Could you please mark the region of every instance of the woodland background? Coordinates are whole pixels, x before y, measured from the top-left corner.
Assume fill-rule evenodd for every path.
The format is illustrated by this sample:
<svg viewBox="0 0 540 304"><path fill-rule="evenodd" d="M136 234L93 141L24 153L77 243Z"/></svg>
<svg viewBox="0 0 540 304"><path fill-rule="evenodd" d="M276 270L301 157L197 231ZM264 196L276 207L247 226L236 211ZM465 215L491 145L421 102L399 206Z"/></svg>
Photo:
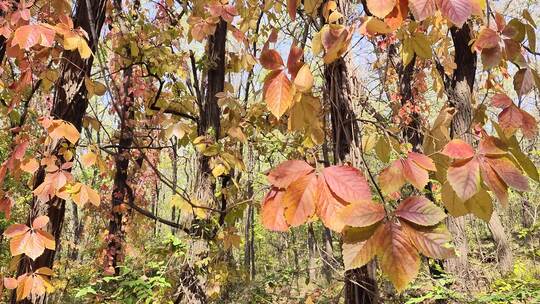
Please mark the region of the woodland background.
<svg viewBox="0 0 540 304"><path fill-rule="evenodd" d="M326 165L346 163L377 173L389 165L380 158L397 157L389 152L387 130L410 143L416 133L402 132L404 123L426 133L447 105L446 84L436 80L437 69L453 72L454 47L441 37L429 37L437 61L414 57L409 65L403 65L399 35L367 36L359 29L367 10L364 2L336 0L337 21L348 26L357 25L344 49L336 51L334 63L324 63L312 43L326 19L321 1L303 0L293 21L285 1L232 1L235 11L219 11L212 24L201 18L216 1L148 0L117 1L93 0L1 1L2 14L2 72L0 86L0 158L3 162L0 232L17 223L29 225L37 214L49 214L48 229L56 243L35 261L13 256L8 236L0 237L0 270L4 278L18 277L28 267L48 266L55 274L27 291L10 291L12 281L4 280L0 300L3 304L30 295L34 303L351 303L540 303L540 195L538 182L530 180L531 192L511 192L507 209L495 204L494 216L487 222L470 214L462 217L459 245L466 241L465 255L450 269L438 260L423 257L418 277L399 294L385 276L369 264L370 275L344 271L341 237L316 220L283 232L266 230L261 219L261 203L270 188L266 175L284 160L301 159ZM291 118L272 115L266 105L263 86L269 70L261 66L260 56L269 41L286 64L293 43L314 76L310 89L315 101ZM36 186L45 173L37 167L55 166L43 161L50 152L72 161L73 185L64 192L66 201L52 197L48 205L36 203ZM45 40L22 40L18 51L6 47L8 19L12 27L39 22L63 23L68 28L50 49ZM478 106L493 95L484 84L493 75L517 73L516 66L509 64L492 73L483 70L479 54L469 110L479 114ZM521 17L525 8L540 25L540 3L534 0L489 1L489 9L508 19ZM539 138L525 138L519 133L519 147L536 166L540 163ZM519 100L521 108L536 118L540 115L540 93L536 88ZM512 93L512 77L495 80L501 87ZM528 50L529 64L537 69L539 54ZM441 201L441 186L434 181L434 201ZM490 107L484 113L495 121L500 110ZM71 121L78 132L48 117ZM415 102L403 105L403 94L414 96ZM476 19L469 24L477 35L481 22ZM376 281L354 281L368 277ZM485 128L496 134L489 123Z"/></svg>

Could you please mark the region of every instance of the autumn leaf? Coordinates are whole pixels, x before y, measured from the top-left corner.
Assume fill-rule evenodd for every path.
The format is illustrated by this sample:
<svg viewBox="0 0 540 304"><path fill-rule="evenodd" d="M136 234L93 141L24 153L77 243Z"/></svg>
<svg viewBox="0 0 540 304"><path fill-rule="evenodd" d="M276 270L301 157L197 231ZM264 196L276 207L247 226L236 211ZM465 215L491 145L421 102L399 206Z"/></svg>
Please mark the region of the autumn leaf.
<svg viewBox="0 0 540 304"><path fill-rule="evenodd" d="M294 84L299 91L303 93L309 92L312 88L314 79L308 65L307 66L306 64L301 67L296 76L294 79Z"/></svg>
<svg viewBox="0 0 540 304"><path fill-rule="evenodd" d="M25 254L33 260L42 255L45 249L55 250L55 241L53 236L41 229L48 223L49 219L47 216L39 216L32 222L32 228L22 224L14 224L8 227L4 232L5 236L10 239L10 251L13 256L16 256L21 254Z"/></svg>
<svg viewBox="0 0 540 304"><path fill-rule="evenodd" d="M455 159L448 170L447 179L457 195L462 201L466 201L475 195L480 189L480 181L482 181L497 197L502 204L506 206L508 199L508 195L507 191L509 186L519 191L529 191L528 180L523 176L521 172L509 158L508 149L501 140L492 136L484 135L479 144L478 152L472 157L464 159L461 157L470 156L471 147L462 141L456 140L449 143L443 150L443 154Z"/></svg>
<svg viewBox="0 0 540 304"><path fill-rule="evenodd" d="M323 176L317 176L318 182L317 188L318 192L318 196L316 200L316 212L317 216L321 219L325 226L337 232L341 232L345 225L344 221L342 219L339 215L341 210L347 205L347 203L335 196L335 195L329 188Z"/></svg>
<svg viewBox="0 0 540 304"><path fill-rule="evenodd" d="M293 182L302 176L307 175L314 171L314 168L304 161L296 160L289 160L282 163L275 168L270 171L268 175L268 181L274 186L278 188L286 188Z"/></svg>
<svg viewBox="0 0 540 304"><path fill-rule="evenodd" d="M317 197L317 179L314 173L313 174L305 175L299 178L288 186L283 196L283 203L285 206L285 218L290 226L295 227L302 225L315 213L315 201Z"/></svg>
<svg viewBox="0 0 540 304"><path fill-rule="evenodd" d="M472 6L470 0L439 0L439 8L443 16L445 17L458 27L461 28L463 25L472 14Z"/></svg>
<svg viewBox="0 0 540 304"><path fill-rule="evenodd" d="M79 207L83 207L85 204L89 202L95 206L100 206L100 196L98 192L94 190L90 187L81 183L77 183L71 187L70 191L72 194L71 196L73 200Z"/></svg>
<svg viewBox="0 0 540 304"><path fill-rule="evenodd" d="M294 93L294 88L291 82L283 70L276 70L269 73L266 77L263 90L264 92L264 98L269 109L271 113L279 119L292 105Z"/></svg>
<svg viewBox="0 0 540 304"><path fill-rule="evenodd" d="M415 19L420 22L431 16L435 14L436 8L436 4L435 0L409 0L408 3L409 3L409 7Z"/></svg>
<svg viewBox="0 0 540 304"><path fill-rule="evenodd" d="M472 159L458 160L454 161L447 171L447 180L455 191L459 198L463 201L467 200L477 193L480 188L480 161L476 158L470 158Z"/></svg>
<svg viewBox="0 0 540 304"><path fill-rule="evenodd" d="M365 227L370 226L380 221L384 218L386 214L383 206L380 204L368 202L362 201L364 202L359 202L353 203L347 206L340 210L339 216L344 224L348 226L355 227Z"/></svg>
<svg viewBox="0 0 540 304"><path fill-rule="evenodd" d="M275 187L268 192L263 200L261 208L261 215L262 223L265 228L269 230L276 231L288 231L288 226L284 214L285 208L283 204L283 197L284 191L280 190Z"/></svg>
<svg viewBox="0 0 540 304"><path fill-rule="evenodd" d="M331 191L344 201L348 203L367 201L371 201L371 192L368 184L364 176L360 170L349 166L331 166L323 169L322 173L327 184Z"/></svg>
<svg viewBox="0 0 540 304"><path fill-rule="evenodd" d="M429 180L429 175L428 171L436 171L435 163L430 158L422 154L414 152L409 152L407 158L404 158L396 160L388 167L383 170L379 175L378 178L382 192L387 195L400 190L405 183L407 181L421 191L427 184Z"/></svg>
<svg viewBox="0 0 540 304"><path fill-rule="evenodd" d="M437 224L446 217L444 211L426 198L422 196L412 196L414 197L409 197L401 202L398 206L395 211L395 215L400 218L419 225L424 226L432 226Z"/></svg>
<svg viewBox="0 0 540 304"><path fill-rule="evenodd" d="M280 69L284 67L284 64L282 59L280 55L276 50L270 49L266 49L261 52L261 55L259 59L259 60L262 66L266 69L272 70L276 70Z"/></svg>
<svg viewBox="0 0 540 304"><path fill-rule="evenodd" d="M370 12L375 16L380 18L384 18L387 15L393 10L396 5L396 0L367 0L367 6Z"/></svg>
<svg viewBox="0 0 540 304"><path fill-rule="evenodd" d="M420 263L420 257L417 250L413 245L400 224L389 222L384 225L381 238L381 251L378 256L379 264L383 272L390 280L397 290L399 292L403 291L406 287L418 274Z"/></svg>
<svg viewBox="0 0 540 304"><path fill-rule="evenodd" d="M57 119L59 120L53 120L47 128L49 135L52 139L56 141L62 138L66 139L73 144L76 144L80 137L79 131L75 127L72 123L63 120Z"/></svg>
<svg viewBox="0 0 540 304"><path fill-rule="evenodd" d="M344 241L342 245L343 259L345 270L355 269L363 266L373 259L382 249L381 246L382 233L384 230L385 225L377 224L368 227L360 228L347 228L343 233L343 237Z"/></svg>
<svg viewBox="0 0 540 304"><path fill-rule="evenodd" d="M34 46L38 44L45 47L51 47L53 44L55 36L55 31L44 25L38 24L36 25L26 25L18 27L15 31L11 43L12 47L18 45L20 48L28 50Z"/></svg>
<svg viewBox="0 0 540 304"><path fill-rule="evenodd" d="M408 236L412 244L419 252L425 256L436 259L446 259L456 257L455 251L450 243L452 239L450 233L445 228L441 226L433 228L431 227L425 227L415 226L405 223L401 223L403 229Z"/></svg>

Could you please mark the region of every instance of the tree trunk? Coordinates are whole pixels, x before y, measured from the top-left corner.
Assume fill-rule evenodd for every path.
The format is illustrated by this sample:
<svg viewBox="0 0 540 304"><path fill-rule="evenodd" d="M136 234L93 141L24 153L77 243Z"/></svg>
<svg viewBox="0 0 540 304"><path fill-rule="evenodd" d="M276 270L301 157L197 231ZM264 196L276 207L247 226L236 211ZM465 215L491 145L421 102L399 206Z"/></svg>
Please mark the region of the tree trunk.
<svg viewBox="0 0 540 304"><path fill-rule="evenodd" d="M316 238L312 223L309 223L307 228L308 228L307 246L308 248L308 261L307 265L308 269L308 277L309 283L313 283L317 281L317 270L316 253L317 251Z"/></svg>
<svg viewBox="0 0 540 304"><path fill-rule="evenodd" d="M325 81L324 98L330 105L330 120L332 124L332 139L335 164L343 162L350 151L352 146L356 141L357 130L356 125L355 114L352 109L351 98L350 75L349 75L346 61L342 57L331 64L325 65L324 70ZM378 299L378 291L375 274L373 270L374 262L357 269L350 270L345 273L345 300L347 304L364 303L377 303Z"/></svg>
<svg viewBox="0 0 540 304"><path fill-rule="evenodd" d="M513 270L513 256L509 241L507 237L499 216L494 210L492 216L488 224L490 230L494 241L495 241L497 257L500 268L502 274L507 274Z"/></svg>
<svg viewBox="0 0 540 304"><path fill-rule="evenodd" d="M86 87L84 83L85 76L89 77L92 66L93 57L83 60L77 51L64 51L59 81L56 85L56 90L51 115L56 118L71 122L80 133L82 126L82 119L85 114L88 103ZM34 261L27 259L21 259L18 270L19 275L41 267L47 267L52 268L55 255L61 243L61 235L65 214L65 201L57 197L50 200L47 204L41 203L34 196L28 218L28 225L38 216L45 214L49 217L49 223L47 229L54 237L56 241L56 250L47 250ZM77 3L76 12L73 20L75 28L79 26L92 36L93 32L100 34L105 17L106 0L79 0ZM44 181L45 171L42 166L38 171L34 185L34 189ZM29 300L25 300L20 303L46 303L46 295ZM97 37L89 41L89 47L95 53ZM16 292L14 291L11 298L12 303L16 303ZM59 160L63 160L63 156L57 153L57 149L52 153L56 153ZM93 20L88 19L90 14ZM87 3L91 5L89 9Z"/></svg>

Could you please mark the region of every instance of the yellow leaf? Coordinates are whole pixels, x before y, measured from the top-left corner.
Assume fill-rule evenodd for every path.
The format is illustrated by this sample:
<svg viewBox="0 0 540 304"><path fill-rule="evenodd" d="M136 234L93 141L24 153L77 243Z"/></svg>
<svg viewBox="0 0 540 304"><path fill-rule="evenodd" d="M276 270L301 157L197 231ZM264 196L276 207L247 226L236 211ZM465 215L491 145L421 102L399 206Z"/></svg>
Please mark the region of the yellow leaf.
<svg viewBox="0 0 540 304"><path fill-rule="evenodd" d="M294 80L294 83L298 90L304 93L309 91L312 88L314 79L312 74L307 64L304 64L300 69L297 74L297 75Z"/></svg>
<svg viewBox="0 0 540 304"><path fill-rule="evenodd" d="M87 152L89 153L84 154L81 158L81 162L85 167L89 167L95 164L97 160L97 156L94 152L90 151Z"/></svg>
<svg viewBox="0 0 540 304"><path fill-rule="evenodd" d="M420 57L424 59L429 59L432 57L431 44L426 35L422 33L415 33L411 39L413 48L415 53Z"/></svg>
<svg viewBox="0 0 540 304"><path fill-rule="evenodd" d="M89 202L98 207L100 203L100 196L97 191L96 191L84 184L80 183L76 183L71 189L72 195L72 199L77 205L81 207L85 205L85 204Z"/></svg>
<svg viewBox="0 0 540 304"><path fill-rule="evenodd" d="M402 46L402 50L401 55L404 66L407 66L412 60L414 56L414 51L411 40L409 39L404 39L403 42Z"/></svg>
<svg viewBox="0 0 540 304"><path fill-rule="evenodd" d="M192 207L184 198L177 194L176 194L174 195L173 195L170 201L170 205L175 207L179 209L181 211L185 213L191 213L192 211Z"/></svg>
<svg viewBox="0 0 540 304"><path fill-rule="evenodd" d="M218 177L224 174L228 171L226 167L222 164L218 164L212 169L212 173L214 177Z"/></svg>

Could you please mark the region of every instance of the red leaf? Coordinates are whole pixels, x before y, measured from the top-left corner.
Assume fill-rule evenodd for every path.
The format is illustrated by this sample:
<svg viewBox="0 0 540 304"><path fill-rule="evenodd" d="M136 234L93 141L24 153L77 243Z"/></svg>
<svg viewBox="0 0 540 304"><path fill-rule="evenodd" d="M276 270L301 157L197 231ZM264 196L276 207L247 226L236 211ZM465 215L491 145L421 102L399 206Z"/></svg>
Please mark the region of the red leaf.
<svg viewBox="0 0 540 304"><path fill-rule="evenodd" d="M299 178L310 173L314 171L314 168L304 161L296 160L289 160L282 163L272 170L270 172L268 175L268 179L270 183L274 186L278 188L286 188L293 182Z"/></svg>
<svg viewBox="0 0 540 304"><path fill-rule="evenodd" d="M371 201L371 192L368 184L364 176L360 170L349 166L331 166L322 170L322 173L330 189L334 193L340 198L346 202L351 203L365 201Z"/></svg>
<svg viewBox="0 0 540 304"><path fill-rule="evenodd" d="M24 234L31 229L27 226L23 224L12 224L5 230L3 234L8 238L10 238L15 237L15 236Z"/></svg>
<svg viewBox="0 0 540 304"><path fill-rule="evenodd" d="M416 227L402 222L402 227L408 236L411 242L417 250L425 256L436 259L446 259L455 257L455 250L450 246L451 236L447 230L440 227L434 228Z"/></svg>
<svg viewBox="0 0 540 304"><path fill-rule="evenodd" d="M297 0L287 0L287 8L289 16L293 22L294 20L295 22L296 16Z"/></svg>
<svg viewBox="0 0 540 304"><path fill-rule="evenodd" d="M492 136L485 136L480 140L478 150L479 154L490 155L503 155L507 154L507 146L500 140L499 139Z"/></svg>
<svg viewBox="0 0 540 304"><path fill-rule="evenodd" d="M495 107L503 109L513 104L513 102L506 94L500 93L502 94L497 94L492 97L492 105Z"/></svg>
<svg viewBox="0 0 540 304"><path fill-rule="evenodd" d="M483 159L488 164L507 185L519 191L530 191L528 181L526 177L522 175L521 171L517 168L511 160L505 157L493 158L489 158L487 157Z"/></svg>
<svg viewBox="0 0 540 304"><path fill-rule="evenodd" d="M424 226L432 226L437 224L446 217L444 211L426 198L422 196L414 196L406 199L399 204L395 211L396 216L409 221L416 224Z"/></svg>
<svg viewBox="0 0 540 304"><path fill-rule="evenodd" d="M531 68L526 68L528 69L520 69L514 76L514 80L513 82L515 91L516 91L519 96L523 96L527 94L533 89L535 84L534 82L534 78Z"/></svg>
<svg viewBox="0 0 540 304"><path fill-rule="evenodd" d="M310 174L301 177L289 185L285 192L283 199L283 202L285 206L285 216L287 223L293 227L299 226L305 223L315 212L315 200L317 197L317 179L315 174Z"/></svg>
<svg viewBox="0 0 540 304"><path fill-rule="evenodd" d="M493 48L499 45L499 44L501 40L498 33L494 30L490 28L486 27L483 27L480 31L477 39L475 43L475 48L479 51L480 51L485 48Z"/></svg>
<svg viewBox="0 0 540 304"><path fill-rule="evenodd" d="M345 207L340 211L339 216L345 225L353 227L366 227L374 224L381 221L385 216L386 214L383 206L380 204L368 202L359 202L357 203L353 203Z"/></svg>
<svg viewBox="0 0 540 304"><path fill-rule="evenodd" d="M49 217L44 215L43 215L35 218L32 223L32 228L35 229L40 229L44 227L48 224L49 220Z"/></svg>
<svg viewBox="0 0 540 304"><path fill-rule="evenodd" d="M303 65L302 59L303 55L303 49L297 46L295 42L291 46L288 57L287 62L287 68L293 79L295 78L299 70Z"/></svg>
<svg viewBox="0 0 540 304"><path fill-rule="evenodd" d="M282 59L280 55L276 50L272 49L266 49L261 52L261 54L260 59L259 59L262 66L266 69L272 70L276 70L280 69L284 67L284 64Z"/></svg>
<svg viewBox="0 0 540 304"><path fill-rule="evenodd" d="M508 206L508 199L507 186L501 178L497 174L495 170L484 161L482 161L480 167L483 181L488 187L495 195L503 206Z"/></svg>

